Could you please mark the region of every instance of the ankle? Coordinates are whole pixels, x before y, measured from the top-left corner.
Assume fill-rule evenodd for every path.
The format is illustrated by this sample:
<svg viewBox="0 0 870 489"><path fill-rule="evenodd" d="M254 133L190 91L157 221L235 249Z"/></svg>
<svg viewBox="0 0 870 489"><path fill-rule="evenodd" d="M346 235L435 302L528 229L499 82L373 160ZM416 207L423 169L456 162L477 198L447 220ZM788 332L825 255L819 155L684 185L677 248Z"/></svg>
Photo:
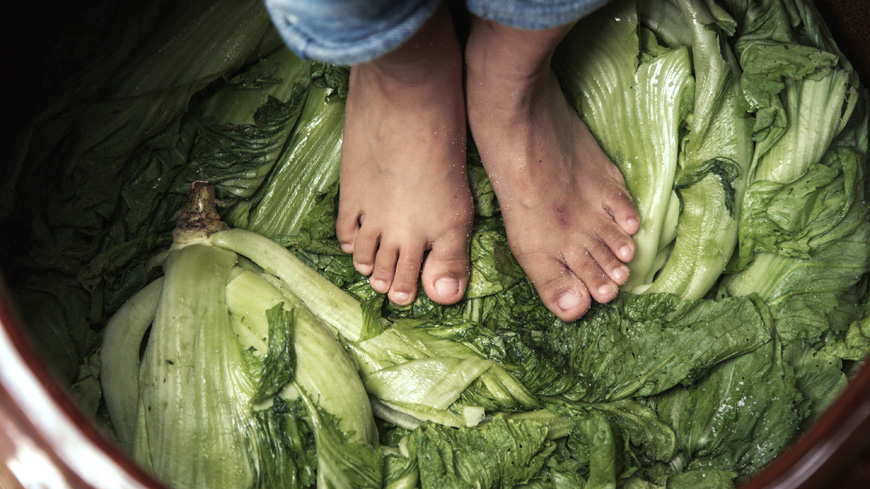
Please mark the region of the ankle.
<svg viewBox="0 0 870 489"><path fill-rule="evenodd" d="M465 51L466 68L470 76L474 76L480 79L500 79L510 83L529 85L549 72L554 49L571 28L571 24L540 30L518 29L475 17L472 23L471 29Z"/></svg>
<svg viewBox="0 0 870 489"><path fill-rule="evenodd" d="M414 61L406 63L398 63L379 59L351 66L348 104L362 103L372 110L375 106L399 108L406 110L443 105L445 97L452 96L454 105L464 105L462 98L462 69L460 52L457 47L454 59L443 58L421 57L424 62Z"/></svg>
<svg viewBox="0 0 870 489"><path fill-rule="evenodd" d="M358 65L361 69L375 73L382 79L410 86L425 84L429 78L453 72L461 75L462 63L462 52L448 11L442 5L412 37L395 49L371 61Z"/></svg>

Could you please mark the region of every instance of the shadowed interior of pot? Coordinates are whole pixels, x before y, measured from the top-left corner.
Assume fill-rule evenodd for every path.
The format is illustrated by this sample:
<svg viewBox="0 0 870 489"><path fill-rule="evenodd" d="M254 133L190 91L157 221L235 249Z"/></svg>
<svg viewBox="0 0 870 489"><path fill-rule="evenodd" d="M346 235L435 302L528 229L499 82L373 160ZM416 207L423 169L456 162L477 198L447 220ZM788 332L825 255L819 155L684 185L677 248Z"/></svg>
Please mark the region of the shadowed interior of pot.
<svg viewBox="0 0 870 489"><path fill-rule="evenodd" d="M294 479L303 486L321 484L317 472L360 487L419 480L436 487L442 480L486 487L614 484L618 487L772 487L801 460L865 402L867 391L854 386L870 344L866 271L870 270L870 207L866 201L868 98L859 80L868 79L870 48L861 28L870 13L864 2L745 2L617 1L580 22L557 50L553 65L568 99L625 176L648 231L636 238L650 259L630 265L638 281L573 324L556 320L543 306L510 252L497 201L473 143L468 144L468 172L475 208L468 293L457 306L439 306L421 294L411 307L397 307L375 294L336 243L334 226L347 68L300 60L283 46L258 0L199 0L182 6L169 1L119 5L81 2L58 7L37 2L5 11L3 61L21 76L3 77L5 176L0 182L0 264L9 295L47 369L101 435L161 479L184 485L166 461L222 442L237 455L232 475L196 459L181 471L212 488L220 479L234 488ZM372 398L374 435L360 439L368 420L349 430L327 397L298 384L321 370L338 372L343 361L281 364L275 315L258 330L225 304L227 355L192 355L202 366L183 374L149 342L170 337L154 331L166 298L155 299L150 318L132 321L113 343L136 353L106 360L105 326L146 285L200 272L196 263L170 273L182 254L166 255L192 181L212 182L223 222L267 238L319 273L288 278L270 269L269 259L232 249L235 266L224 273L229 304L237 290L276 291L293 305L287 329L304 338L308 315L343 346L358 375L334 383L358 384ZM861 483L868 422L856 418L813 484ZM210 389L227 391L192 403L200 406L159 428L148 402L174 402ZM204 381L178 380L177 392L135 385L194 373ZM106 361L137 368L120 382L106 380ZM213 381L233 368L246 376L240 387ZM132 388L138 397L132 408L111 405ZM238 427L236 435L210 434L208 425ZM358 324L332 324L348 308ZM207 408L234 402L241 406L220 414ZM320 310L318 292L333 298ZM454 461L479 452L468 465Z"/></svg>

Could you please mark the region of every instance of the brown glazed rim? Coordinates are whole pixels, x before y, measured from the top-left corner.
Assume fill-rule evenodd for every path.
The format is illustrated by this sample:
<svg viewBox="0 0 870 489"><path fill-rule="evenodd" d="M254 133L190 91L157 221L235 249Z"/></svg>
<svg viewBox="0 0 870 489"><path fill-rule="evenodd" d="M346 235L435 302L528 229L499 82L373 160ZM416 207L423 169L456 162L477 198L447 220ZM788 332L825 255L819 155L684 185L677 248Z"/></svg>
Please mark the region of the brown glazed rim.
<svg viewBox="0 0 870 489"><path fill-rule="evenodd" d="M67 482L75 489L160 489L164 487L124 455L116 445L101 434L81 412L50 372L26 336L21 326L22 322L12 308L2 275L0 275L0 342L8 342L8 347L14 350L21 359L0 359L0 368L6 362L18 362L32 374L32 378L13 379L15 383L22 381L31 390L41 391L54 404L60 415L55 419L47 419L24 406L33 399L22 399L21 391L9 385L0 371L0 411L6 411L24 432L57 463L61 473L68 478ZM67 441L79 439L84 444L61 452L54 442L59 436L64 436ZM78 450L90 452L88 460L73 460Z"/></svg>
<svg viewBox="0 0 870 489"><path fill-rule="evenodd" d="M20 320L13 310L4 283L0 276L0 343L5 335L10 346L20 357L20 363L33 374L33 379L18 379L27 382L35 381L59 411L61 419L52 420L41 417L25 408L25 404L34 400L21 399L16 389L5 383L0 371L0 411L6 411L37 444L48 452L51 458L75 489L103 488L160 489L164 487L136 465L119 450L117 446L102 435L78 409L67 394L54 379L23 333ZM741 489L804 489L821 487L843 471L870 443L870 362L866 362L844 391L818 421L763 471L744 485ZM103 469L96 475L88 476L85 472L95 473L93 460L88 461L88 471L82 470L82 461L70 460L70 450L61 450L51 441L56 439L58 429L73 430L84 443L91 449L91 457L100 459L100 465L115 472L111 478Z"/></svg>

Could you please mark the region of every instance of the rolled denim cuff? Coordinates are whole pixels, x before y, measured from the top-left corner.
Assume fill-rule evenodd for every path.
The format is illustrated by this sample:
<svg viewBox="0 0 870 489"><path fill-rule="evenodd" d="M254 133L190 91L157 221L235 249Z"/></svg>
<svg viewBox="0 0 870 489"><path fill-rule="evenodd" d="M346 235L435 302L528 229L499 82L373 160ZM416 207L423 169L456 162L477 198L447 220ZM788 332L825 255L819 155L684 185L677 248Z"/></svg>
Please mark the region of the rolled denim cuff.
<svg viewBox="0 0 870 489"><path fill-rule="evenodd" d="M591 13L605 4L610 0L467 0L467 7L470 12L484 19L490 20L507 26L521 29L538 30L559 26L573 22Z"/></svg>
<svg viewBox="0 0 870 489"><path fill-rule="evenodd" d="M418 31L438 7L440 0L371 0L367 1L351 0L265 0L266 7L273 22L287 46L303 59L314 59L334 64L349 65L372 60L396 48Z"/></svg>

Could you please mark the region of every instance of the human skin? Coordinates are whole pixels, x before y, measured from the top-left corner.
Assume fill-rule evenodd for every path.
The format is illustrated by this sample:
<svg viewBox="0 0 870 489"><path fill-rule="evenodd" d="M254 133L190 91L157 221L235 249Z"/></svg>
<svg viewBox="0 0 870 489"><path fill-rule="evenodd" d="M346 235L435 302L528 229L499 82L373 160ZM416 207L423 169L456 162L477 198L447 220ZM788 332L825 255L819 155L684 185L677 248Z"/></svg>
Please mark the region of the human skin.
<svg viewBox="0 0 870 489"><path fill-rule="evenodd" d="M419 278L428 297L437 303L453 304L462 298L468 278L468 244L473 215L473 208L465 167L466 119L462 80L462 52L447 9L441 8L413 37L397 49L372 61L352 66L346 108L340 172L339 209L336 230L342 250L353 255L354 267L369 279L372 288L400 306L411 303L415 298Z"/></svg>
<svg viewBox="0 0 870 489"><path fill-rule="evenodd" d="M474 18L465 51L466 71L466 96L469 127L498 199L512 252L533 283L542 301L559 318L568 321L581 317L591 305L591 300L607 302L613 299L628 277L627 263L634 257L635 246L631 237L640 227L639 217L618 168L606 156L576 112L567 101L551 68L553 50L571 28L571 24L543 30L522 30Z"/></svg>
<svg viewBox="0 0 870 489"><path fill-rule="evenodd" d="M498 198L512 252L531 280L544 304L558 317L569 322L582 316L593 301L611 301L628 276L627 264L636 251L631 236L639 229L639 219L618 168L607 158L563 94L549 64L553 51L572 25L543 30L515 29L474 17L464 51L460 48L448 12L443 7L406 43L382 57L352 67L342 150L339 210L336 231L343 250L353 254L355 269L368 277L372 288L400 306L414 301L419 279L427 296L437 303L452 304L461 299L468 279L468 246L473 210L465 166L465 133L470 129Z"/></svg>

